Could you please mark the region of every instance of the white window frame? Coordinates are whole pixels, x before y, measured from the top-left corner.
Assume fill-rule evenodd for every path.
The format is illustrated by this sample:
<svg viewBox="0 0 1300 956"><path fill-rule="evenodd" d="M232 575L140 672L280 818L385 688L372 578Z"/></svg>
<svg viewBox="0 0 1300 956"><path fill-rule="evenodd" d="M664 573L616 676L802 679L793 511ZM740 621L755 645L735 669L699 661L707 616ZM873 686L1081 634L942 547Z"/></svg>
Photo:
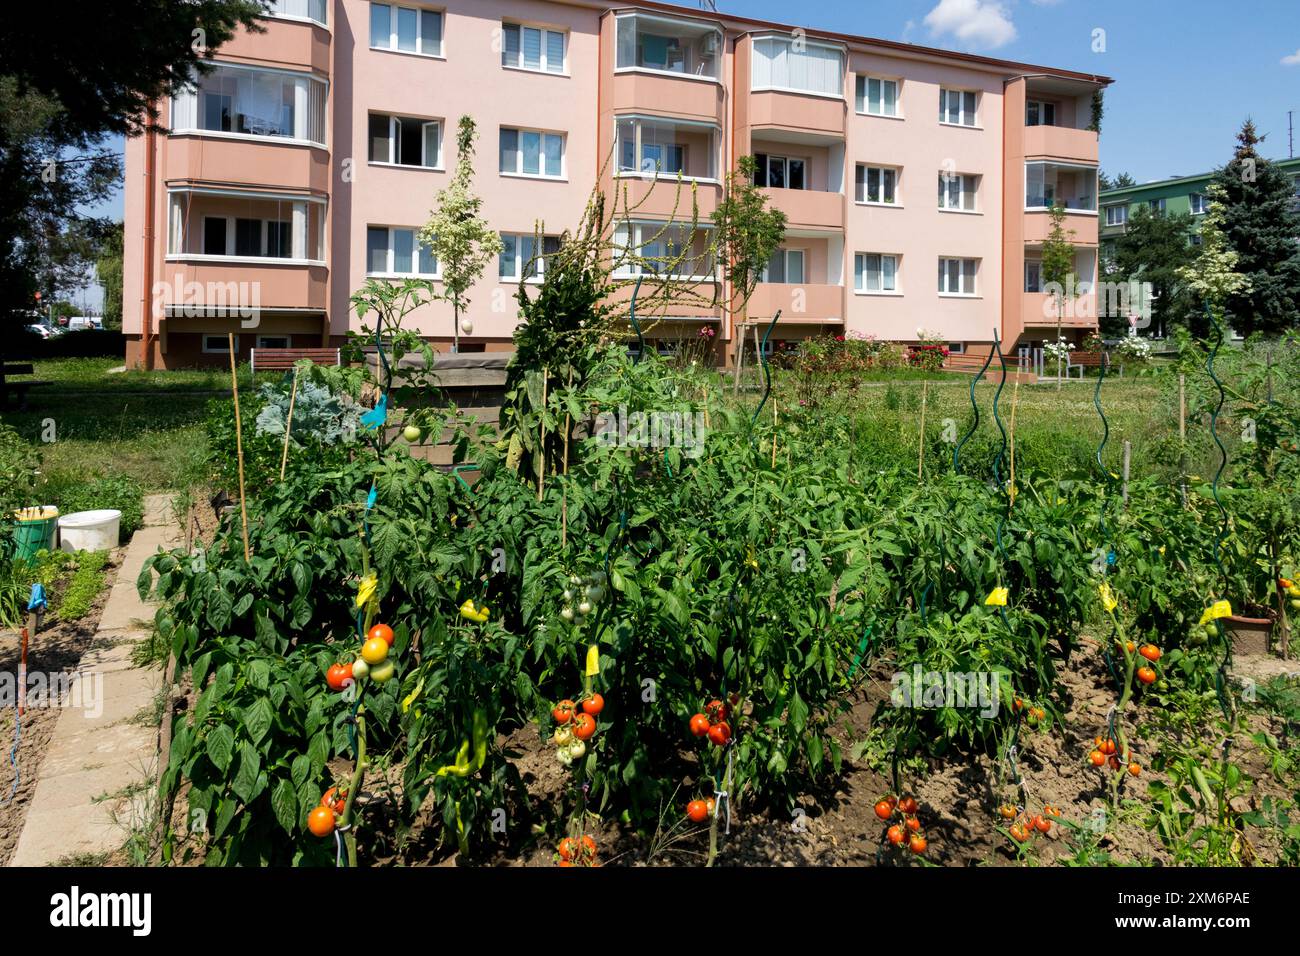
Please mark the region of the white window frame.
<svg viewBox="0 0 1300 956"><path fill-rule="evenodd" d="M807 266L808 258L806 249L781 247L773 252L773 257L780 256L784 259L783 264L784 277L781 283L776 283L769 277L770 262L765 264L760 272L759 282L765 284L807 285ZM799 273L803 278L796 282L790 282L789 277L791 273L790 262L797 257L799 264Z"/></svg>
<svg viewBox="0 0 1300 956"><path fill-rule="evenodd" d="M949 205L949 192L947 188L942 189L939 198L938 210L942 212L972 214L977 214L981 212L979 201L980 174L950 173L942 170L938 172L940 186L946 186L954 179L959 180L959 205L955 206ZM971 208L964 207L965 199L968 194L971 198Z"/></svg>
<svg viewBox="0 0 1300 956"><path fill-rule="evenodd" d="M396 3L381 3L371 0L367 13L366 25L368 49L411 56L419 56L432 59L446 59L446 12L442 8ZM390 13L389 46L374 46L370 35L371 31L370 9L377 6L389 7ZM416 50L401 50L398 45L398 12L402 9L416 11ZM439 30L438 51L434 53L423 52L423 20L422 13L433 13L439 17Z"/></svg>
<svg viewBox="0 0 1300 956"><path fill-rule="evenodd" d="M615 224L614 231L614 253L615 259L613 276L620 278L626 278L644 275L652 279L656 278L658 274L651 272L640 273L630 267L626 257L620 257L619 250L626 248L638 251L639 258L645 258L643 250L645 242L644 231L648 230L653 234L659 232L670 223L641 220L624 220ZM697 282L701 283L718 281L716 257L712 264L713 272L706 275L684 275L676 274L667 277L677 281ZM625 247L619 244L619 233L627 229L628 245ZM710 228L695 224L695 230L707 233L712 232ZM691 223L672 223L682 228L689 227Z"/></svg>
<svg viewBox="0 0 1300 956"><path fill-rule="evenodd" d="M200 126L200 115L203 108L199 95L197 81L179 90L171 99L170 134L232 139L273 144L327 148L330 132L330 111L328 107L329 84L326 79L303 71L251 65L222 60L212 64L221 69L270 74L306 81L307 85L303 90L310 90L312 83L317 85L315 98L323 105L320 120L320 140L297 135L299 123L306 127L311 126L311 119L306 112L314 98L309 91L301 98L296 93L294 114L295 134L291 136L206 129ZM182 101L188 101L188 106L180 105Z"/></svg>
<svg viewBox="0 0 1300 956"><path fill-rule="evenodd" d="M880 206L891 208L901 208L902 204L900 200L901 184L901 167L877 165L866 163L858 163L855 168L854 177L854 189L855 203L859 205ZM884 196L885 173L893 173L893 201L879 200L871 200L867 197L869 193L869 179L872 169L880 173L881 196ZM864 171L862 182L863 191L860 199L857 194L857 172L858 168Z"/></svg>
<svg viewBox="0 0 1300 956"><path fill-rule="evenodd" d="M385 113L368 113L367 118L367 155L369 155L370 144L369 118L376 116L386 116L389 122L388 145L389 160L380 160L368 159L368 164L405 169L423 169L444 172L443 157L445 142L443 123L442 119L429 119ZM421 163L417 165L402 163L397 160L398 144L398 130L402 119L412 120L421 123ZM438 155L435 163L431 165L427 163L427 129L430 125L438 128Z"/></svg>
<svg viewBox="0 0 1300 956"><path fill-rule="evenodd" d="M538 73L555 76L569 76L570 35L568 31L549 26L525 21L511 20L502 20L502 68L531 73ZM539 66L535 67L527 66L524 60L524 30L534 30L539 32L540 45ZM552 35L559 36L563 47L562 59L559 70L550 70L548 37ZM517 62L512 64L505 61L507 55L506 40L506 31L513 28L519 32L519 45Z"/></svg>
<svg viewBox="0 0 1300 956"><path fill-rule="evenodd" d="M1105 211L1105 225L1108 227L1118 227L1127 225L1129 207L1127 203L1116 203L1112 204L1107 204L1103 207ZM1112 210L1116 213L1114 221L1112 219Z"/></svg>
<svg viewBox="0 0 1300 956"><path fill-rule="evenodd" d="M980 128L979 119L981 92L977 90L957 89L940 87L941 108L939 121L941 125L964 128ZM947 118L950 112L950 98L955 95L960 98L960 105L958 111L959 118L957 122L953 122ZM973 96L974 100L970 117L970 122L966 122L965 99L967 95Z"/></svg>
<svg viewBox="0 0 1300 956"><path fill-rule="evenodd" d="M750 86L751 92L776 91L843 101L845 97L845 70L847 59L847 53L844 47L831 43L814 41L804 36L776 33L766 33L753 36L751 40L751 53ZM783 42L792 46L800 40L805 49L816 48L833 51L839 56L838 91L832 92L789 86L783 86L770 82L764 83L757 80L760 60L756 48L758 44L772 41Z"/></svg>
<svg viewBox="0 0 1300 956"><path fill-rule="evenodd" d="M226 334L218 333L201 333L201 354L213 354L230 355L230 342ZM209 348L208 343L214 337L221 342L221 348ZM240 346L239 336L237 333L234 337L234 346L235 354L238 354Z"/></svg>
<svg viewBox="0 0 1300 956"><path fill-rule="evenodd" d="M860 295L902 296L900 261L902 257L896 253L859 252L854 255L853 269L854 273L854 293ZM869 289L866 284L866 276L865 261L868 257L875 257L880 259L880 266L879 273L881 280L881 289ZM888 289L884 287L886 272L884 266L886 259L893 261L892 277L894 288ZM860 274L863 278L863 284L859 287L858 280ZM859 269L859 261L862 260L863 269Z"/></svg>
<svg viewBox="0 0 1300 956"><path fill-rule="evenodd" d="M537 235L533 233L520 233L504 232L500 234L503 244L503 251L498 256L497 280L503 283L509 282L518 283L521 279L521 273L528 260L524 259L520 251L522 240L539 240L542 244L541 256L537 258L535 266L536 272L522 281L532 284L541 283L545 277L547 256L544 245L548 239L559 240L558 236L549 234ZM513 259L513 273L508 276L500 275L500 259L505 252L507 237L513 239L515 252Z"/></svg>
<svg viewBox="0 0 1300 956"><path fill-rule="evenodd" d="M1159 198L1146 201L1147 208L1153 212L1158 213L1164 213L1166 210L1166 198Z"/></svg>
<svg viewBox="0 0 1300 956"><path fill-rule="evenodd" d="M1057 104L1053 101L1037 99L1027 99L1025 125L1029 127L1034 126L1057 126L1056 119ZM1037 107L1038 113L1038 122L1034 123L1029 122L1030 107ZM1044 116L1049 109L1051 113L1052 123L1043 122Z"/></svg>
<svg viewBox="0 0 1300 956"><path fill-rule="evenodd" d="M938 295L942 297L961 298L979 298L979 274L981 262L980 258L941 256L938 259L939 267L943 269L943 278L939 286ZM952 291L949 287L950 269L945 268L946 263L959 262L958 275L959 291ZM968 292L965 288L967 272L966 263L974 263L971 272L971 283L972 287Z"/></svg>
<svg viewBox="0 0 1300 956"><path fill-rule="evenodd" d="M552 181L567 181L567 136L563 132L523 127L503 126L499 128L497 149L499 173L501 176ZM535 134L539 136L539 173L524 172L524 150L523 143L525 134ZM516 134L516 146L514 153L516 160L516 170L500 169L501 150L500 136L509 130ZM560 139L560 173L555 175L545 173L546 137L554 137Z"/></svg>
<svg viewBox="0 0 1300 956"><path fill-rule="evenodd" d="M809 157L780 155L763 152L755 151L756 161L759 154L765 158L762 168L765 184L758 188L785 189L795 191L812 191L810 184L811 159ZM770 164L773 159L780 161L784 169L784 178L785 186L771 186L768 182L770 178ZM803 179L804 185L800 188L789 187L790 177L790 165L793 161L803 165Z"/></svg>
<svg viewBox="0 0 1300 956"><path fill-rule="evenodd" d="M1026 259L1024 263L1024 272L1023 291L1026 293L1041 293L1043 289L1042 264L1041 259ZM1030 272L1031 268L1035 270L1037 280L1036 283L1037 288L1030 289Z"/></svg>
<svg viewBox="0 0 1300 956"><path fill-rule="evenodd" d="M1189 207L1193 216L1200 216L1208 213L1209 205L1209 199L1207 194L1203 193L1189 193Z"/></svg>
<svg viewBox="0 0 1300 956"><path fill-rule="evenodd" d="M614 70L615 74L638 72L711 83L718 85L722 85L722 62L725 51L725 36L720 29L712 29L716 39L716 52L712 55L715 64L714 71L717 75L712 76L640 65L618 66L619 49L618 38L620 20L631 19L667 25L682 24L699 25L699 21L686 17L676 17L637 11L618 13L615 18L615 45Z"/></svg>
<svg viewBox="0 0 1300 956"><path fill-rule="evenodd" d="M418 268L421 248L425 248L419 238L420 227L406 226L396 226L378 223L369 223L365 226L366 238L363 244L365 272L366 277L387 278L416 278L438 280L442 277L441 262L435 259L435 269L434 273L408 272L399 272L394 269L396 253L394 238L394 232L412 232L412 263ZM387 229L386 258L387 270L380 272L370 272L369 233L371 229ZM430 250L429 255L434 255Z"/></svg>
<svg viewBox="0 0 1300 956"><path fill-rule="evenodd" d="M258 216L214 215L201 214L200 219L201 235L206 235L206 223L210 220L220 220L225 222L225 251L221 253L213 253L203 252L204 256L254 261L283 262L301 261L289 256L272 256L266 251L269 247L269 225L273 222L279 224L287 221L278 219L268 219ZM241 254L236 251L237 235L237 221L242 219L260 222L258 246L264 251L251 255ZM292 251L293 214L290 209L289 228L290 251Z"/></svg>
<svg viewBox="0 0 1300 956"><path fill-rule="evenodd" d="M858 74L855 83L855 111L860 115L902 120L901 97L901 80L870 74ZM894 95L893 99L894 113L872 111L870 107L870 84L873 80L881 84L881 101L882 111L885 103L884 84L891 84L894 88Z"/></svg>
<svg viewBox="0 0 1300 956"><path fill-rule="evenodd" d="M206 187L177 187L167 189L167 221L165 235L165 262L214 262L266 266L325 266L325 224L328 204L324 199L300 195L256 192ZM289 243L292 252L295 232L304 252L314 242L321 259L288 257L219 255L173 249L177 240L183 241L190 221L189 204L194 197L207 195L222 198L266 200L289 204L290 220L293 224ZM262 218L198 214L199 240L202 245L204 221L209 218L227 219L227 248L231 248L234 241L234 218ZM311 236L311 215L309 209L313 204L319 207L315 236ZM264 223L270 221L284 221L261 219Z"/></svg>
<svg viewBox="0 0 1300 956"><path fill-rule="evenodd" d="M946 344L950 354L964 354L966 351L966 343L963 341L959 342L950 342Z"/></svg>
<svg viewBox="0 0 1300 956"><path fill-rule="evenodd" d="M270 9L261 15L270 19L280 19L301 22L313 23L328 28L328 9L330 5L330 0L301 0L293 5L302 6L307 12L303 14L282 12L282 8L286 5L286 0L277 0ZM312 7L319 7L322 15L319 19L312 15Z"/></svg>

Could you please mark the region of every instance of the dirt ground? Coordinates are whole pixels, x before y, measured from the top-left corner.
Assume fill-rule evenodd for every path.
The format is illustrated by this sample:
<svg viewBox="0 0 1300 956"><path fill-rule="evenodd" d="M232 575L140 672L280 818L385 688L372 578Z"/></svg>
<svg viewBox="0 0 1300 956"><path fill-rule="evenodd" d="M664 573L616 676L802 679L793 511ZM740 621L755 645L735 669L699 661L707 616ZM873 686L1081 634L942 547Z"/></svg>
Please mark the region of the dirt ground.
<svg viewBox="0 0 1300 956"><path fill-rule="evenodd" d="M20 780L16 793L13 788L15 778L10 759L14 738L15 710L9 701L0 711L0 866L7 865L16 847L38 779L38 773L61 710L54 706L28 707L22 718L17 761ZM62 622L55 616L46 618L35 636L29 640L27 663L29 673L74 672L86 653L97 648L95 633L124 551L118 548L111 553L105 568L106 582L87 615L76 621ZM20 659L20 639L15 632L0 631L0 673L11 674L15 685ZM49 595L51 606L58 607L59 592L56 587Z"/></svg>

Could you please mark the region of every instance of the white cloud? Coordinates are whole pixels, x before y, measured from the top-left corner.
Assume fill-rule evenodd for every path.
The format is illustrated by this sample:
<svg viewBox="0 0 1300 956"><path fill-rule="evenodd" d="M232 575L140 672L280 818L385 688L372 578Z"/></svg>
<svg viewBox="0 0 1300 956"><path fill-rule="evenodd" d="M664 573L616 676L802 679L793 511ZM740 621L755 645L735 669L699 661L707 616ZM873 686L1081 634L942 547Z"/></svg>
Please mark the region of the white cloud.
<svg viewBox="0 0 1300 956"><path fill-rule="evenodd" d="M1017 33L1004 4L998 0L940 0L937 6L928 13L924 21L933 34L950 34L960 41L975 47L996 48L1016 39Z"/></svg>
<svg viewBox="0 0 1300 956"><path fill-rule="evenodd" d="M1282 65L1291 66L1300 65L1300 48L1294 53L1283 57L1280 61Z"/></svg>

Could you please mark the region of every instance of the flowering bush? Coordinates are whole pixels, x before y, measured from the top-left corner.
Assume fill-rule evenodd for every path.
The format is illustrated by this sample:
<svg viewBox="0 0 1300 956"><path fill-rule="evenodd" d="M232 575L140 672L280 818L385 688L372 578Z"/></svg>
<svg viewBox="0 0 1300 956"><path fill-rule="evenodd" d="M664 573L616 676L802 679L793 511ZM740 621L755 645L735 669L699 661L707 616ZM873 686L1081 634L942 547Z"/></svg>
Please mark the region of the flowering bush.
<svg viewBox="0 0 1300 956"><path fill-rule="evenodd" d="M1068 343L1062 336L1056 343L1050 342L1045 343L1043 348L1045 359L1052 364L1059 362L1068 364L1070 353L1076 348L1072 343Z"/></svg>
<svg viewBox="0 0 1300 956"><path fill-rule="evenodd" d="M949 350L946 345L930 344L923 344L911 348L908 357L908 364L913 367L929 371L936 371L941 369L949 354Z"/></svg>
<svg viewBox="0 0 1300 956"><path fill-rule="evenodd" d="M1151 343L1149 339L1136 335L1130 335L1120 339L1115 348L1115 352L1118 357L1134 363L1144 362L1150 359L1152 350Z"/></svg>

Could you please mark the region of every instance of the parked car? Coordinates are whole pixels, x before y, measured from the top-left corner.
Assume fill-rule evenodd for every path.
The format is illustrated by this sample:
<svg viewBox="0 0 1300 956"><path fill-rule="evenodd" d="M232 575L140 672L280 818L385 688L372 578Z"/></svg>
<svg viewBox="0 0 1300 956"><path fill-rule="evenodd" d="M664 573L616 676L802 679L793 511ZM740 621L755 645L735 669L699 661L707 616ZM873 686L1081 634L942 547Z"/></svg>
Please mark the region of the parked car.
<svg viewBox="0 0 1300 956"><path fill-rule="evenodd" d="M72 331L94 329L102 329L103 325L102 318L97 317L79 316L75 316L68 319L67 330Z"/></svg>
<svg viewBox="0 0 1300 956"><path fill-rule="evenodd" d="M26 326L26 331L38 335L44 339L50 338L54 333L47 325L39 324L30 324Z"/></svg>

